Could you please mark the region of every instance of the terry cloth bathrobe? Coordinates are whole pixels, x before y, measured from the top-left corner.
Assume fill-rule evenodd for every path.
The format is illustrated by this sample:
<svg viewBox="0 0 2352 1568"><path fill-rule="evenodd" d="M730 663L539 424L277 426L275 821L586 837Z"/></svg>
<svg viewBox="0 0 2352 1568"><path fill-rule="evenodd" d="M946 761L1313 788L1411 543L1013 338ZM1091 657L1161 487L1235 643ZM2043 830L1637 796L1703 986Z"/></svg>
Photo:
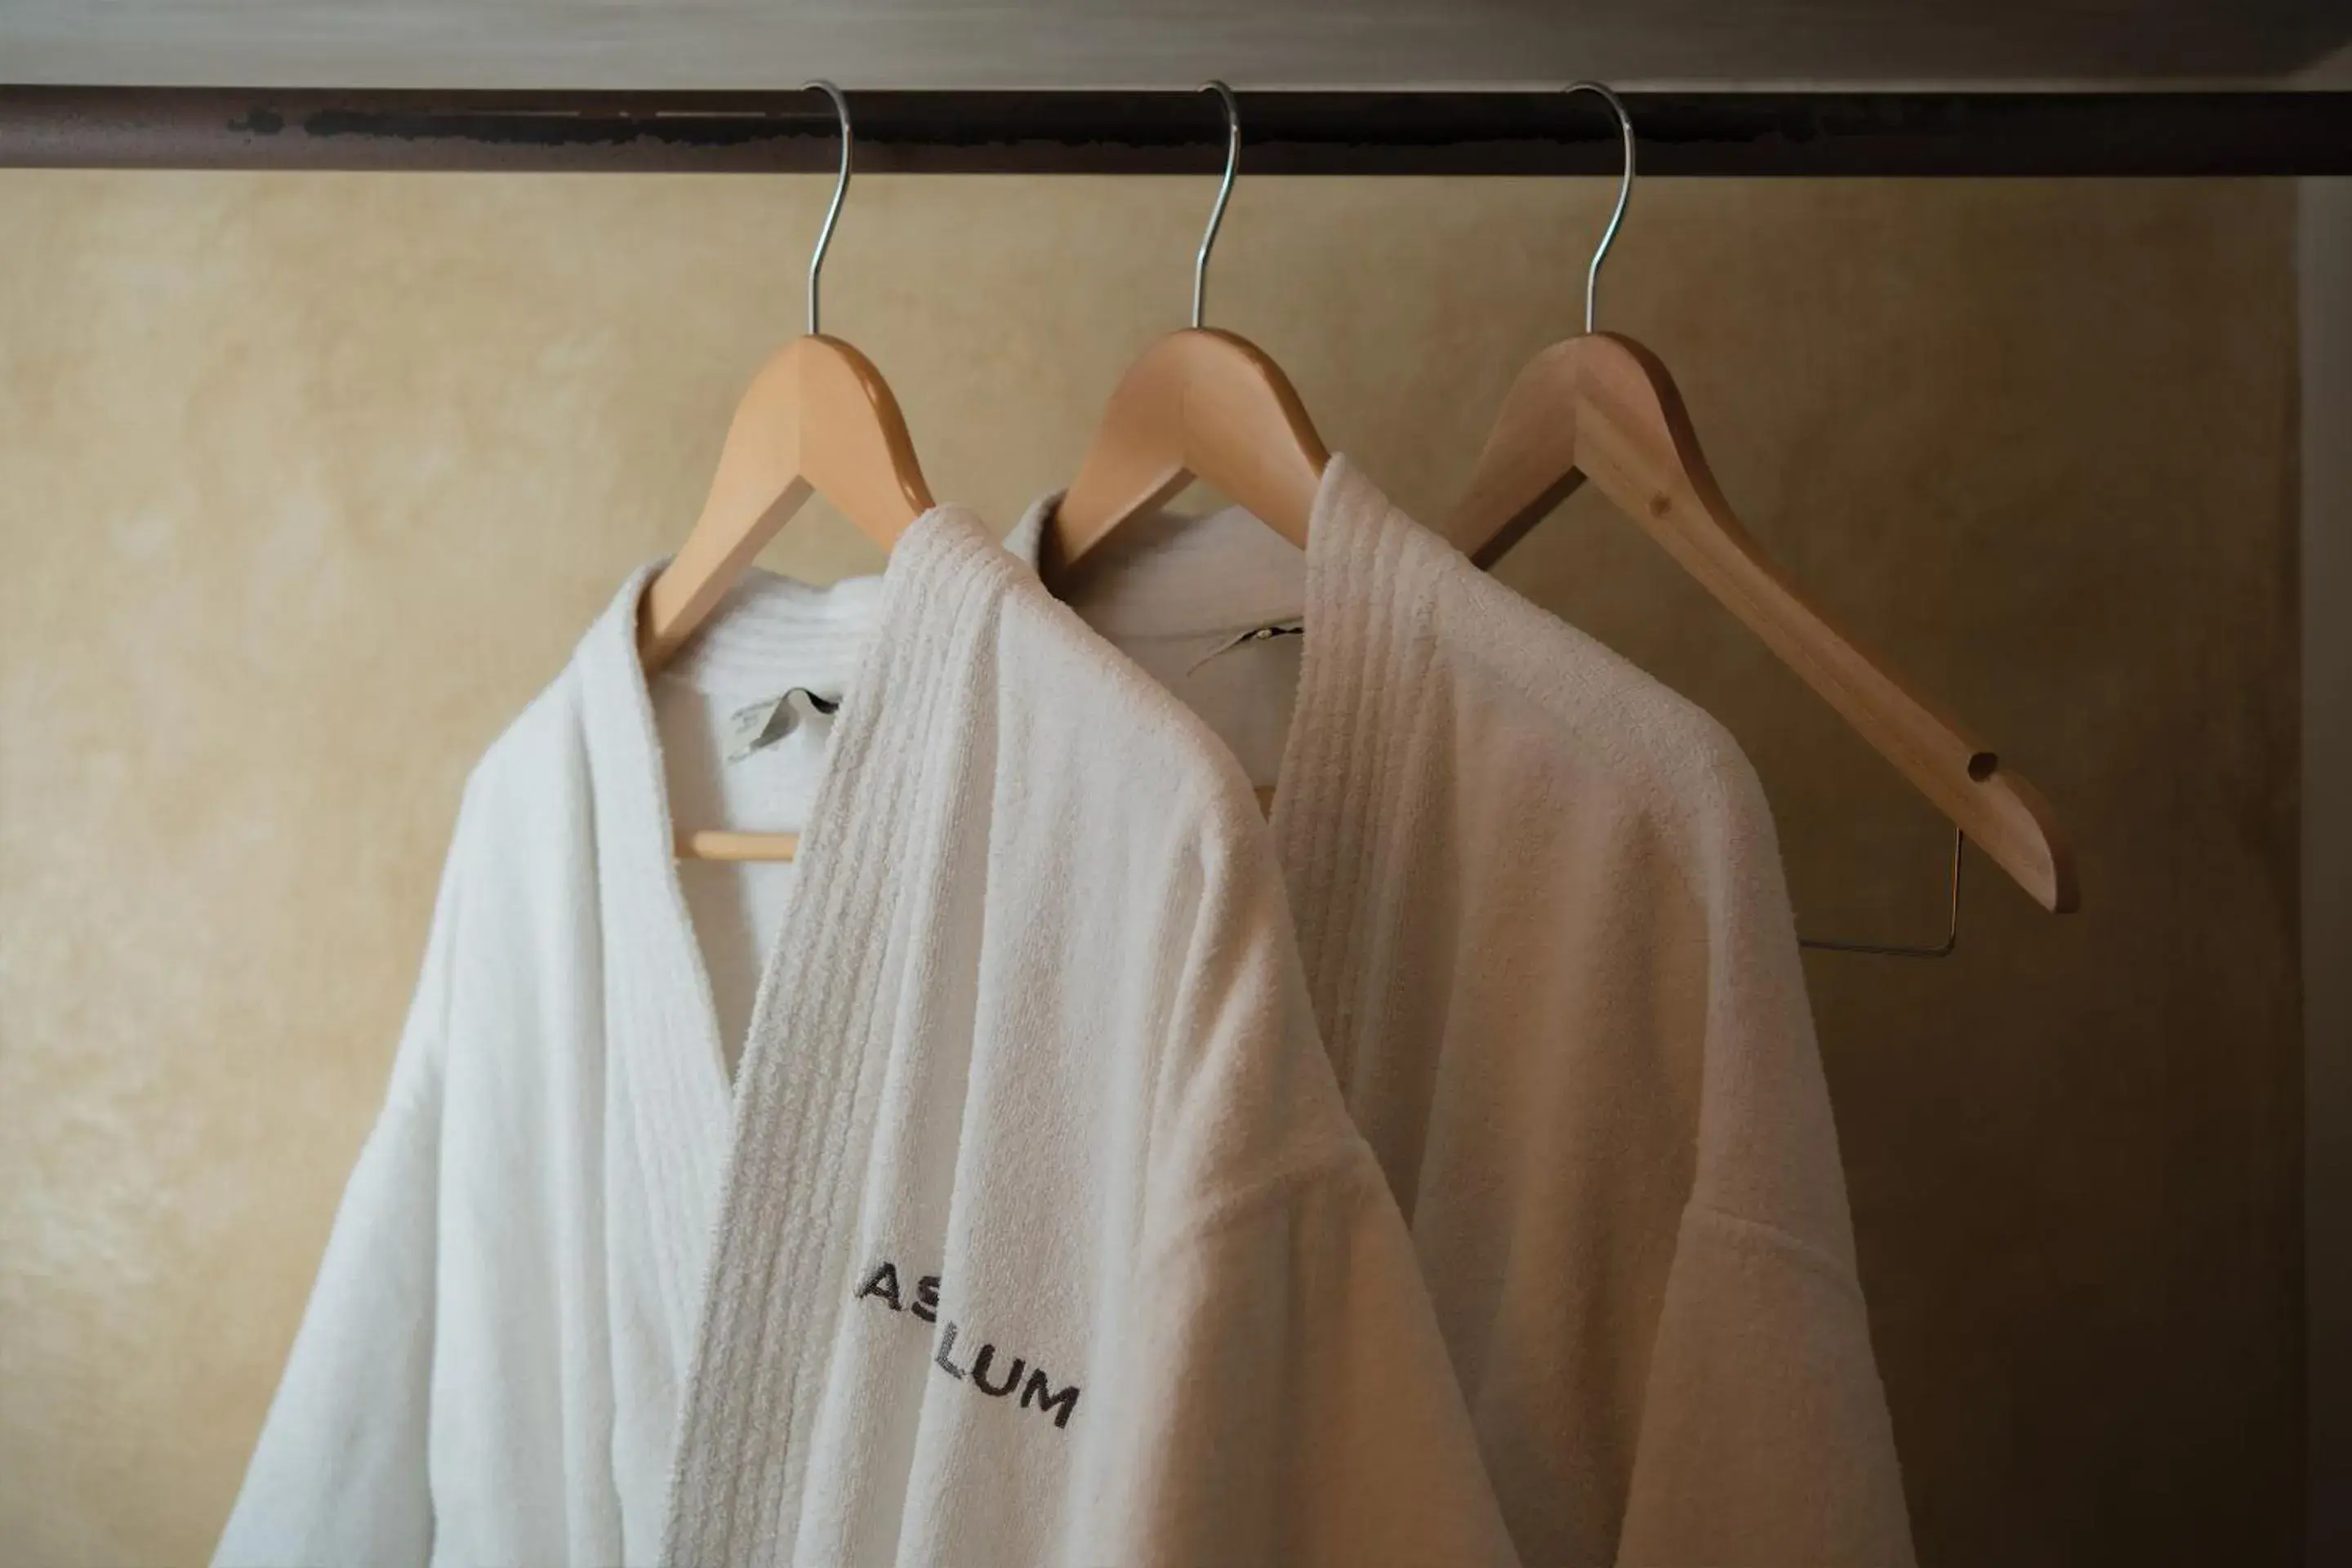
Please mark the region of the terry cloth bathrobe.
<svg viewBox="0 0 2352 1568"><path fill-rule="evenodd" d="M1244 512L1136 522L1061 586L1075 609L1223 732L1256 784L1280 784L1273 818L1317 1012L1349 1102L1403 1206L1509 1528L1527 1563L1894 1568L1913 1559L1900 1476L1857 1276L1842 1168L1770 816L1752 768L1717 723L1593 641L1489 578L1334 458L1318 493L1305 555Z"/></svg>
<svg viewBox="0 0 2352 1568"><path fill-rule="evenodd" d="M1313 1026L1269 837L1241 773L1194 717L1099 642L963 513L921 519L893 553L837 706L732 1093L708 979L673 857L660 733L632 638L641 573L470 779L387 1102L350 1182L310 1307L217 1557L222 1563L1139 1564L1450 1564L1505 1562L1510 1552L1395 1204L1346 1112ZM771 586L733 601L791 642L796 594Z"/></svg>

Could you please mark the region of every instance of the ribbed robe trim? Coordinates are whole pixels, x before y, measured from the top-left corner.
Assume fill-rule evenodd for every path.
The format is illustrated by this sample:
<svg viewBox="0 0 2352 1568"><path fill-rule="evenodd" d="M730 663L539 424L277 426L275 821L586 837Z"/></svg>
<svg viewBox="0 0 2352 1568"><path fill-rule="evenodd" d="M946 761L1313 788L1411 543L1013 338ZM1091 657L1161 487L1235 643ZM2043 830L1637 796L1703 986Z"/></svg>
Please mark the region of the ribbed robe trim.
<svg viewBox="0 0 2352 1568"><path fill-rule="evenodd" d="M1402 885L1401 859L1426 837L1423 819L1442 803L1411 784L1432 770L1407 768L1400 760L1444 743L1445 715L1429 700L1440 645L1432 618L1451 547L1408 519L1342 454L1328 461L1311 511L1300 619L1308 629L1271 817L1315 1013L1342 1083L1349 1080L1357 1042L1381 1026L1394 976L1387 960L1411 911L1364 891ZM1034 563L1061 491L1034 501L1006 542L1009 549Z"/></svg>
<svg viewBox="0 0 2352 1568"><path fill-rule="evenodd" d="M583 642L580 659L586 748L593 787L604 1015L614 1103L627 1107L660 1266L660 1297L678 1369L688 1366L701 1315L700 1298L728 1143L730 1093L706 971L677 873L662 752L635 633L641 589L661 563L652 563L635 573Z"/></svg>
<svg viewBox="0 0 2352 1568"><path fill-rule="evenodd" d="M896 918L901 889L924 883L941 849L945 792L929 786L934 770L949 765L934 743L962 689L954 677L994 628L1006 592L1027 567L990 538L968 513L938 510L918 520L892 552L867 656L846 689L827 765L801 838L794 892L761 984L735 1090L733 1144L680 1429L663 1560L698 1565L790 1560L809 1435L849 1286L856 1203L878 1109L889 1026L907 952Z"/></svg>
<svg viewBox="0 0 2352 1568"><path fill-rule="evenodd" d="M1443 743L1447 715L1428 700L1439 644L1430 619L1444 544L1408 521L1343 456L1328 464L1310 517L1302 616L1308 629L1272 821L1314 1009L1342 1083L1349 1081L1358 1043L1382 1023L1381 983L1398 924L1412 913L1364 891L1402 885L1398 858L1425 836L1421 818L1437 802L1408 784L1428 771L1403 766L1401 759Z"/></svg>

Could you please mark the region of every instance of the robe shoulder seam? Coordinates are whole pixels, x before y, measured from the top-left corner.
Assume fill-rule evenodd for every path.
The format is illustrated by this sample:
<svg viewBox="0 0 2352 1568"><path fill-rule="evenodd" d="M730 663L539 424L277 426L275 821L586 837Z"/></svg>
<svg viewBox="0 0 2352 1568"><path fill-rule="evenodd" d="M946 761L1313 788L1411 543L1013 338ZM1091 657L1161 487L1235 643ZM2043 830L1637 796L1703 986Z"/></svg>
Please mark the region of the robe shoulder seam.
<svg viewBox="0 0 2352 1568"><path fill-rule="evenodd" d="M1326 1187L1340 1194L1370 1184L1386 1193L1385 1183L1366 1146L1353 1138L1326 1142L1306 1149L1269 1173L1192 1207L1148 1251L1138 1274L1148 1277L1179 1252L1255 1221L1268 1211L1297 1202L1314 1188Z"/></svg>
<svg viewBox="0 0 2352 1568"><path fill-rule="evenodd" d="M1856 1271L1822 1247L1780 1226L1744 1215L1696 1197L1687 1204L1686 1215L1691 1222L1706 1223L1719 1233L1727 1242L1745 1249L1774 1256L1823 1276L1844 1288L1860 1303L1864 1298Z"/></svg>

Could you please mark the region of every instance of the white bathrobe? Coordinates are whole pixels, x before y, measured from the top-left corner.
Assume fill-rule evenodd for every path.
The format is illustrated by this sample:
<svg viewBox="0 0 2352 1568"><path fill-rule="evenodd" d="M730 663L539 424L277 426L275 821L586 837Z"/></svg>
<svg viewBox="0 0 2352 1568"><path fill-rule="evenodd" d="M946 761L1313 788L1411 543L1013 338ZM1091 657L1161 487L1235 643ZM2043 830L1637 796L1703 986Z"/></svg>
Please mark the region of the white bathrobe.
<svg viewBox="0 0 2352 1568"><path fill-rule="evenodd" d="M922 519L894 552L836 714L732 1094L709 986L675 866L656 721L632 644L636 579L470 780L388 1102L352 1177L312 1300L217 1558L226 1563L1448 1563L1505 1561L1510 1552L1397 1209L1343 1106L1313 1026L1268 835L1239 772L1192 715L1108 649L961 513Z"/></svg>
<svg viewBox="0 0 2352 1568"><path fill-rule="evenodd" d="M1074 608L1222 731L1260 784L1279 782L1274 821L1316 1009L1354 1117L1376 1150L1403 1208L1518 1552L1528 1564L1899 1566L1913 1556L1899 1472L1857 1278L1842 1170L1769 808L1748 763L1719 725L1603 647L1490 579L1335 458L1318 494L1305 556L1244 513L1139 521L1065 586Z"/></svg>

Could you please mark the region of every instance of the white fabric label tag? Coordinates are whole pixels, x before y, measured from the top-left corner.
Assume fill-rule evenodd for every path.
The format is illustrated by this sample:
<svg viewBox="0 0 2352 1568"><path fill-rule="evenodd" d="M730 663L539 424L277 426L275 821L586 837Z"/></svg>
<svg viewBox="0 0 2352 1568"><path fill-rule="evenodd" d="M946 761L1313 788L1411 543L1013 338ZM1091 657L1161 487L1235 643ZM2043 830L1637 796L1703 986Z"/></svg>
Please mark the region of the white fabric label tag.
<svg viewBox="0 0 2352 1568"><path fill-rule="evenodd" d="M839 708L839 700L824 698L806 689L794 687L777 696L737 710L730 717L728 763L740 762L793 733L807 717L833 715Z"/></svg>
<svg viewBox="0 0 2352 1568"><path fill-rule="evenodd" d="M1303 619L1292 619L1270 624L1245 632L1213 648L1192 665L1186 673L1191 674L1218 657L1252 643L1262 643L1286 637L1304 636L1305 632Z"/></svg>

